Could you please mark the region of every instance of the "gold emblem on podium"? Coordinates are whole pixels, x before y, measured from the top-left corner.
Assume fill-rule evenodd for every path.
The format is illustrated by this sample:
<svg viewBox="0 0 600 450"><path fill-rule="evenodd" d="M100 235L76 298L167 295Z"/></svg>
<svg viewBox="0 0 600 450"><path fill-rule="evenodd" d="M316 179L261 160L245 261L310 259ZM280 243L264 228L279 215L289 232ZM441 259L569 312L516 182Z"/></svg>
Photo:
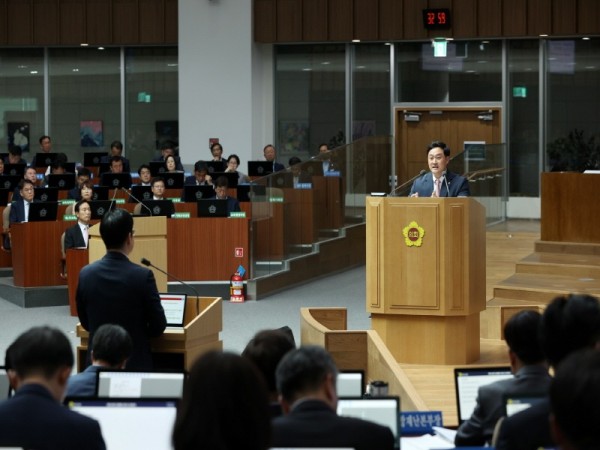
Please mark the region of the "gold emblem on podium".
<svg viewBox="0 0 600 450"><path fill-rule="evenodd" d="M408 226L404 227L403 232L402 232L405 239L405 244L409 247L415 246L418 247L422 246L423 237L425 233L423 228L419 226L416 221L411 221Z"/></svg>

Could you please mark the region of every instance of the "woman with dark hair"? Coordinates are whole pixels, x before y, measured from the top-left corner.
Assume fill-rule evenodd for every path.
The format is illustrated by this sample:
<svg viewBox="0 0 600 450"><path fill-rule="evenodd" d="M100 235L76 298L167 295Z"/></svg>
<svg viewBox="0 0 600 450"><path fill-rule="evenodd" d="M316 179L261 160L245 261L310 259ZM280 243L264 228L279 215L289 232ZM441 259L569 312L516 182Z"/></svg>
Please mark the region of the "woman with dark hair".
<svg viewBox="0 0 600 450"><path fill-rule="evenodd" d="M247 175L239 171L238 168L240 164L240 158L235 154L233 154L228 157L225 172L234 173L238 173L238 184L246 184L250 182L250 181Z"/></svg>
<svg viewBox="0 0 600 450"><path fill-rule="evenodd" d="M174 156L172 155L168 155L165 159L165 172L170 173L180 172L177 169L177 162Z"/></svg>
<svg viewBox="0 0 600 450"><path fill-rule="evenodd" d="M268 393L262 376L250 361L236 354L211 351L200 357L192 366L177 413L173 434L174 450L195 450L201 448L207 450L266 450L270 447L271 429Z"/></svg>

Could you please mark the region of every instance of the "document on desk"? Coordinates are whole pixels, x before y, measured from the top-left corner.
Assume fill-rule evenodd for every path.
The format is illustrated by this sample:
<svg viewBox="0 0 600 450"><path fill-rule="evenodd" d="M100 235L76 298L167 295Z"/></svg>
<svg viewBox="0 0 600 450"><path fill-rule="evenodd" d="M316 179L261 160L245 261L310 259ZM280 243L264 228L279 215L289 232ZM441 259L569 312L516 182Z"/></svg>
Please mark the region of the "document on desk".
<svg viewBox="0 0 600 450"><path fill-rule="evenodd" d="M446 441L453 444L454 443L457 432L456 430L446 428L442 427L434 426L432 428L436 435L440 437Z"/></svg>
<svg viewBox="0 0 600 450"><path fill-rule="evenodd" d="M402 450L416 450L449 449L454 449L454 444L447 441L439 436L435 435L431 435L427 434L422 436L413 438L409 437L405 437L401 438L401 446L400 446Z"/></svg>

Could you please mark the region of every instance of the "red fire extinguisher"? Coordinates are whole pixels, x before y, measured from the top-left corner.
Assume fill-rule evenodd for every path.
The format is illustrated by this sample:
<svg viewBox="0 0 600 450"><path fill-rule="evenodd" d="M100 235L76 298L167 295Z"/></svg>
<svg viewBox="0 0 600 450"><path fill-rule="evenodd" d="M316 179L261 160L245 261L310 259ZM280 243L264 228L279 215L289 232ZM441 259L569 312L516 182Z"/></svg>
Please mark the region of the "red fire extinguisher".
<svg viewBox="0 0 600 450"><path fill-rule="evenodd" d="M231 276L230 283L230 302L235 302L240 303L245 301L243 281L243 277L238 273L240 272L236 272Z"/></svg>

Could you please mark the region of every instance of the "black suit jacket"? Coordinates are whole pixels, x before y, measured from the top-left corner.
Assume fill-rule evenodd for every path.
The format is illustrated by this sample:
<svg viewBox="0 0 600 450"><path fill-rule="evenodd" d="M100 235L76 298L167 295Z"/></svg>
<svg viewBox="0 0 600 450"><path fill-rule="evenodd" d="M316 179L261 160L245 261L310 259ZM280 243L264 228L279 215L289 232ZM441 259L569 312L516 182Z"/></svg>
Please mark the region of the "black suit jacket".
<svg viewBox="0 0 600 450"><path fill-rule="evenodd" d="M131 171L130 167L130 163L128 159L122 156L121 157L121 158L123 162L123 172L125 172L130 173ZM109 164L110 166L112 156L105 155L107 156L101 156L100 163L103 164Z"/></svg>
<svg viewBox="0 0 600 450"><path fill-rule="evenodd" d="M65 250L72 248L76 248L87 247L85 242L83 236L79 223L76 223L75 225L65 230L65 240L64 242Z"/></svg>
<svg viewBox="0 0 600 450"><path fill-rule="evenodd" d="M551 437L549 421L550 411L550 405L548 399L547 399L505 419L501 424L496 445L496 450L536 450L539 448L553 448L555 445Z"/></svg>
<svg viewBox="0 0 600 450"><path fill-rule="evenodd" d="M470 196L469 184L467 179L457 174L447 171L446 174L446 180L441 183L440 197L465 197ZM414 181L409 195L411 195L418 192L420 197L431 197L434 187L432 172L428 172Z"/></svg>
<svg viewBox="0 0 600 450"><path fill-rule="evenodd" d="M11 446L46 450L57 449L55 450L105 449L105 445L98 422L92 419L71 411L57 402L46 388L38 384L25 384L17 391L14 397L0 403L0 446Z"/></svg>
<svg viewBox="0 0 600 450"><path fill-rule="evenodd" d="M157 289L153 272L146 268L133 263L123 254L119 252L109 251L102 259L83 268L80 273L76 296L78 315L83 327L90 332L89 342L92 342L94 333L101 325L109 323L121 325L129 332L133 342L133 352L127 363L128 369L147 369L152 367L152 359L149 338L161 335L166 327L166 320ZM88 349L88 363L89 357L91 345Z"/></svg>
<svg viewBox="0 0 600 450"><path fill-rule="evenodd" d="M390 429L374 423L355 418L341 417L326 404L318 400L305 400L297 404L288 415L277 417L273 419L272 447L346 447L358 450L385 450L394 448L394 438Z"/></svg>
<svg viewBox="0 0 600 450"><path fill-rule="evenodd" d="M16 223L20 223L25 221L25 210L24 201L22 199L12 202L9 218L9 224Z"/></svg>

